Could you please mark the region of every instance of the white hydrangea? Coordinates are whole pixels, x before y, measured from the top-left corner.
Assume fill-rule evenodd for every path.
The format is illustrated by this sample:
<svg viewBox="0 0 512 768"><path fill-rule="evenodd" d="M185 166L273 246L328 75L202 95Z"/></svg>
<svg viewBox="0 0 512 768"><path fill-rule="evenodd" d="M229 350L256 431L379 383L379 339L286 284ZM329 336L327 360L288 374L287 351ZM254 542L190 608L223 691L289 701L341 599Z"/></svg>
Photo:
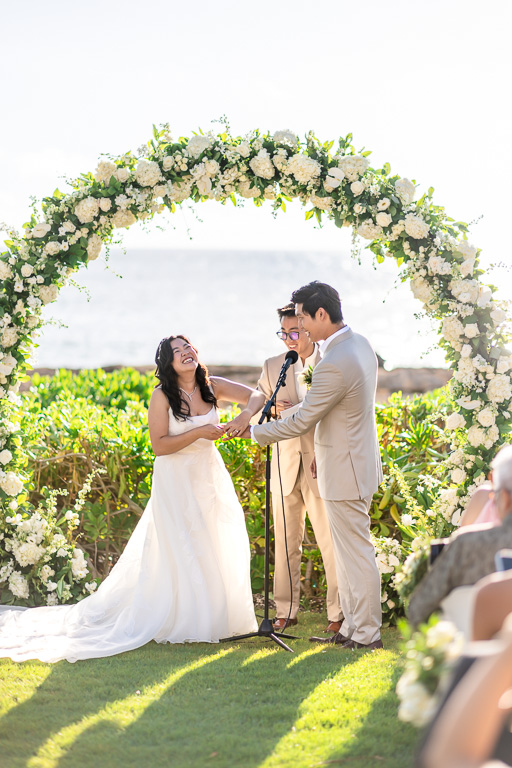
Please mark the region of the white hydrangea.
<svg viewBox="0 0 512 768"><path fill-rule="evenodd" d="M365 219L357 228L357 234L366 239L371 240L375 239L382 236L383 232L382 228L378 224L374 223L372 219Z"/></svg>
<svg viewBox="0 0 512 768"><path fill-rule="evenodd" d="M112 176L116 177L117 166L113 163L109 161L100 161L96 169L94 176L95 180L99 183L103 183L106 185L108 185Z"/></svg>
<svg viewBox="0 0 512 768"><path fill-rule="evenodd" d="M15 345L18 340L18 333L14 327L7 327L3 332L0 339L1 345L5 348Z"/></svg>
<svg viewBox="0 0 512 768"><path fill-rule="evenodd" d="M10 265L4 261L0 259L0 280L6 280L11 279L13 275L12 269Z"/></svg>
<svg viewBox="0 0 512 768"><path fill-rule="evenodd" d="M486 392L490 401L496 403L501 403L509 400L512 396L510 377L503 374L498 374L488 384Z"/></svg>
<svg viewBox="0 0 512 768"><path fill-rule="evenodd" d="M136 222L136 218L134 214L130 211L125 209L119 209L112 218L112 222L115 228L122 228L131 226L132 224Z"/></svg>
<svg viewBox="0 0 512 768"><path fill-rule="evenodd" d="M315 159L303 154L295 154L289 160L285 171L287 175L293 175L296 180L302 184L306 184L319 176L321 171L321 165Z"/></svg>
<svg viewBox="0 0 512 768"><path fill-rule="evenodd" d="M410 286L414 296L427 305L431 303L433 299L433 294L432 289L428 281L421 276L417 275L410 281Z"/></svg>
<svg viewBox="0 0 512 768"><path fill-rule="evenodd" d="M318 208L322 210L330 210L332 207L334 202L331 197L320 197L315 194L311 194L310 201L314 207Z"/></svg>
<svg viewBox="0 0 512 768"><path fill-rule="evenodd" d="M99 212L99 201L95 198L89 196L79 201L75 208L75 214L83 225L84 224L92 222Z"/></svg>
<svg viewBox="0 0 512 768"><path fill-rule="evenodd" d="M0 463L3 465L7 464L11 461L13 457L11 452L9 450L5 449L0 452Z"/></svg>
<svg viewBox="0 0 512 768"><path fill-rule="evenodd" d="M71 561L71 567L73 576L78 579L85 578L89 572L85 558L84 553L79 547L75 547Z"/></svg>
<svg viewBox="0 0 512 768"><path fill-rule="evenodd" d="M206 136L198 135L192 137L189 141L187 147L188 154L192 157L196 159L207 149L212 145L213 141L211 136Z"/></svg>
<svg viewBox="0 0 512 768"><path fill-rule="evenodd" d="M46 551L44 547L36 545L35 543L29 541L23 542L19 542L15 540L12 547L12 553L19 564L23 567L37 563L42 558Z"/></svg>
<svg viewBox="0 0 512 768"><path fill-rule="evenodd" d="M88 260L92 261L93 260L97 259L100 254L102 247L102 239L96 234L94 234L89 238L87 248Z"/></svg>
<svg viewBox="0 0 512 768"><path fill-rule="evenodd" d="M496 372L500 374L505 373L511 369L512 369L512 356L501 356L498 361L496 368Z"/></svg>
<svg viewBox="0 0 512 768"><path fill-rule="evenodd" d="M395 190L398 196L401 200L404 205L409 205L414 200L415 192L415 185L411 181L406 178L400 178L395 184Z"/></svg>
<svg viewBox="0 0 512 768"><path fill-rule="evenodd" d="M53 284L51 285L41 285L39 288L39 297L45 305L54 301L57 299L59 291L58 287Z"/></svg>
<svg viewBox="0 0 512 768"><path fill-rule="evenodd" d="M245 181L238 184L238 193L243 197L247 199L259 197L261 193L258 187L252 186L250 182Z"/></svg>
<svg viewBox="0 0 512 768"><path fill-rule="evenodd" d="M298 143L298 136L290 130L286 129L287 130L279 130L275 132L273 136L273 141L276 143L285 144L289 144L293 145Z"/></svg>
<svg viewBox="0 0 512 768"><path fill-rule="evenodd" d="M16 496L22 491L23 487L23 482L14 472L10 471L0 476L0 487L7 495L12 496Z"/></svg>
<svg viewBox="0 0 512 768"><path fill-rule="evenodd" d="M427 237L429 232L429 226L420 216L410 213L406 215L404 220L406 233L411 237L415 239L423 239Z"/></svg>
<svg viewBox="0 0 512 768"><path fill-rule="evenodd" d="M485 434L484 430L476 425L472 425L468 431L467 436L468 442L474 447L478 447L485 442Z"/></svg>
<svg viewBox="0 0 512 768"><path fill-rule="evenodd" d="M135 179L142 187L154 187L162 178L159 164L154 161L140 160L135 170Z"/></svg>
<svg viewBox="0 0 512 768"><path fill-rule="evenodd" d="M453 296L462 303L476 304L479 294L479 284L476 280L466 279L458 279L450 282L449 288ZM466 328L466 336L467 332L467 325Z"/></svg>
<svg viewBox="0 0 512 768"><path fill-rule="evenodd" d="M256 176L266 179L271 179L275 174L275 168L268 152L266 149L261 149L255 157L253 157L249 163L251 169Z"/></svg>
<svg viewBox="0 0 512 768"><path fill-rule="evenodd" d="M11 575L9 579L9 588L14 596L20 598L25 599L29 597L29 588L28 583L26 579L20 572L14 571Z"/></svg>
<svg viewBox="0 0 512 768"><path fill-rule="evenodd" d="M180 180L180 181L173 184L172 191L170 195L171 202L181 202L185 200L190 196L192 189L193 183L193 179L189 177Z"/></svg>
<svg viewBox="0 0 512 768"><path fill-rule="evenodd" d="M338 162L338 166L344 173L347 180L352 182L356 180L365 173L369 166L369 162L366 157L359 155L346 155L348 156L341 157Z"/></svg>

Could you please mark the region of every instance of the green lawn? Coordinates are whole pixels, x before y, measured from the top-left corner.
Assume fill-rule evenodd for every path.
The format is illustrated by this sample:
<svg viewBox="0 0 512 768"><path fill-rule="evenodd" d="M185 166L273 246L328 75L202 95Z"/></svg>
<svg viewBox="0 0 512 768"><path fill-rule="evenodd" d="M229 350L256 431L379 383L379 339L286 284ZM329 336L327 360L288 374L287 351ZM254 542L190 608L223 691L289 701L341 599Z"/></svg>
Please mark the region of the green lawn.
<svg viewBox="0 0 512 768"><path fill-rule="evenodd" d="M402 666L396 630L385 630L383 652L343 652L337 647L309 644L307 637L323 628L325 617L315 613L300 613L300 625L292 629L302 639L290 642L296 653L290 654L263 638L231 644L170 646L151 643L139 650L106 659L48 665L38 662L13 663L7 660L0 661L0 767L5 768L136 768L203 768L257 768L328 766L410 768L417 733L413 728L397 720L395 686Z"/></svg>

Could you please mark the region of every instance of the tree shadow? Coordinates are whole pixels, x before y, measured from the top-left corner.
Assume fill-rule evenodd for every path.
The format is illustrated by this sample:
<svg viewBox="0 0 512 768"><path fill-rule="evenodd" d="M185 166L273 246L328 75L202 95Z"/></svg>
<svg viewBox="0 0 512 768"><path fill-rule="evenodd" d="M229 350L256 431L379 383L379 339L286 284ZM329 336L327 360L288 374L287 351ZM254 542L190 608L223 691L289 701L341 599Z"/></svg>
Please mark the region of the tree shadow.
<svg viewBox="0 0 512 768"><path fill-rule="evenodd" d="M100 765L145 768L192 768L210 763L218 768L256 768L269 756L280 741L293 727L302 703L320 683L340 670L340 660L337 654L308 646L304 652L292 657L284 651L248 641L229 649L225 646L220 656L187 671L170 681L151 704L130 717L116 717L109 703L115 699L107 696L96 710L104 708L100 719L94 720L63 745L55 764L59 768L96 768ZM13 721L10 727L29 728L34 708L38 707L39 691ZM68 671L59 671L50 686L53 693L60 687L59 695L66 695L66 688L77 684ZM82 720L92 709L84 707L69 714L68 724ZM30 755L38 748L42 757L50 746L43 747L43 738L31 738ZM46 738L62 730L64 724L56 725L48 713ZM116 690L116 699L132 696L134 692L132 684ZM169 661L159 679L177 669L170 652ZM151 686L156 678L150 675L139 686ZM341 662L348 667L355 659L351 656ZM219 653L218 648L208 655ZM13 768L21 763L12 763Z"/></svg>

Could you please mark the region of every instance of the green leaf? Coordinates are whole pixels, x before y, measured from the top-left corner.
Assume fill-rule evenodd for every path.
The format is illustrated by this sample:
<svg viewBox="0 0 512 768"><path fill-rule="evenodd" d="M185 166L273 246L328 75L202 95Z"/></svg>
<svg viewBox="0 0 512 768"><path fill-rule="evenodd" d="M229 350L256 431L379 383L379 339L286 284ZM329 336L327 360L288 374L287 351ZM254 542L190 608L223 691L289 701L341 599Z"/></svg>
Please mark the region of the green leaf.
<svg viewBox="0 0 512 768"><path fill-rule="evenodd" d="M305 212L305 219L307 220L311 219L314 215L315 213L314 209L312 209Z"/></svg>
<svg viewBox="0 0 512 768"><path fill-rule="evenodd" d="M390 164L386 162L383 167L383 170L385 175L389 175L391 168Z"/></svg>

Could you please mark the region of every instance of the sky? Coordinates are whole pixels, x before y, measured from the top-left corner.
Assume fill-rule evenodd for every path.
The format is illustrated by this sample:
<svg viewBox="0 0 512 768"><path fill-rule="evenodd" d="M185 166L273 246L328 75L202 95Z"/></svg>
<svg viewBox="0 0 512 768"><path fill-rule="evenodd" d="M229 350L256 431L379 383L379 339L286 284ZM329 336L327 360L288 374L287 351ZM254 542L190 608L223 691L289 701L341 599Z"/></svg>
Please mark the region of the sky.
<svg viewBox="0 0 512 768"><path fill-rule="evenodd" d="M494 0L425 0L284 2L265 4L196 0L192 3L90 0L85 4L59 0L19 0L0 3L2 88L0 220L19 228L29 217L30 200L67 187L64 179L95 168L101 153L121 154L150 140L152 124L169 122L173 136L190 136L194 130L218 129L213 121L226 114L234 134L288 128L303 136L311 128L322 141L352 132L356 148L372 150L371 163L378 167L388 160L393 171L418 182L422 191L434 186L436 200L454 219L474 222L469 239L482 249L481 261L504 298L512 298L512 277L508 271L491 265L510 264L509 209L511 109L510 90L511 58L508 34L512 23L512 3ZM126 248L225 249L340 251L340 258L349 258L349 237L329 222L321 229L306 221L299 202L274 219L269 208L256 210L250 201L241 210L211 202L199 206L196 217L189 211L180 211L165 228L133 226L123 239ZM241 268L241 297L246 289Z"/></svg>

